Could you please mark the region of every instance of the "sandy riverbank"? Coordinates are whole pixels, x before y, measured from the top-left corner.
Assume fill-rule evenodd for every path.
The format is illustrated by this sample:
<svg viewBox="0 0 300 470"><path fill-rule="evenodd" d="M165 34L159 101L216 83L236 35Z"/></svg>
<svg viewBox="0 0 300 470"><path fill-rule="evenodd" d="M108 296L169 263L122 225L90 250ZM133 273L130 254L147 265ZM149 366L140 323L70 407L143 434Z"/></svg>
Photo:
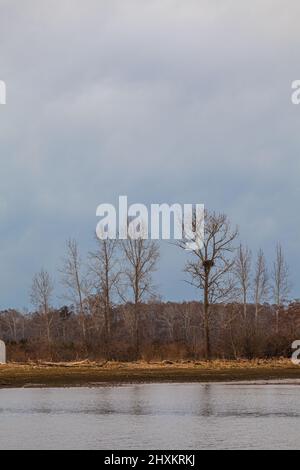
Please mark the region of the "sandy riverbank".
<svg viewBox="0 0 300 470"><path fill-rule="evenodd" d="M88 362L63 364L9 364L5 366L0 366L0 388L37 387L62 387L91 386L107 384L113 384L175 382L182 383L197 382L201 383L214 382L228 382L282 380L300 380L300 367L293 365L289 360L269 361L223 361L201 362L176 362L148 363L144 362L132 363L92 363Z"/></svg>

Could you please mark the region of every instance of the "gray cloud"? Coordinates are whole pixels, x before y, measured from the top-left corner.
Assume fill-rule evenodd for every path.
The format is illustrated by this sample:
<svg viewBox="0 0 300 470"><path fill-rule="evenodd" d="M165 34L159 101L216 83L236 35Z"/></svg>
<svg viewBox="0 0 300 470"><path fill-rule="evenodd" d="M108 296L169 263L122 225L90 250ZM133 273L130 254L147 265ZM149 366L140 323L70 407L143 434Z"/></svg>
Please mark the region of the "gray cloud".
<svg viewBox="0 0 300 470"><path fill-rule="evenodd" d="M203 202L213 209L225 211L240 226L242 237L255 249L262 245L271 256L276 240L284 241L294 278L300 274L295 254L300 230L297 214L299 187L298 126L300 122L300 109L290 103L291 80L297 79L300 36L298 25L300 6L296 0L290 0L288 8L283 1L255 0L248 4L231 0L188 0L184 2L173 0L86 0L23 0L0 0L0 78L6 81L8 89L8 105L0 107L1 182L0 187L0 277L1 307L26 305L28 298L28 290L33 272L42 265L55 272L62 252L65 238L72 234L80 240L83 250L88 251L96 223L94 210L100 202L115 202L119 194L128 194L132 202ZM183 257L172 247L163 245L163 258L157 280L165 297L181 299L195 295L181 282Z"/></svg>

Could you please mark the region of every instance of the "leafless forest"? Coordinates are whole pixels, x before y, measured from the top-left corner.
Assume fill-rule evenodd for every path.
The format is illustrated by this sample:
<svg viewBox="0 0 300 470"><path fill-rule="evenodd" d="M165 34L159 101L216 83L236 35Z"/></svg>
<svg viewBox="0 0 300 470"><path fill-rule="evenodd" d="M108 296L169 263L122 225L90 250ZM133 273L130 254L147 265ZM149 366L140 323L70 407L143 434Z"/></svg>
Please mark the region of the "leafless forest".
<svg viewBox="0 0 300 470"><path fill-rule="evenodd" d="M266 358L290 355L293 341L300 338L300 302L290 302L291 284L282 246L278 244L274 249L274 259L267 260L262 250L254 254L247 246L240 243L238 231L223 214L207 213L204 246L186 254L185 279L198 290L198 301L182 303L161 302L159 291L152 284L153 273L159 268L159 244L149 240L105 241L95 240L95 247L85 260L81 256L79 246L75 240L67 240L66 251L54 280L44 268L33 277L30 295L31 312L9 310L0 312L0 337L7 341L9 361L44 360L62 361L88 359L95 360L178 360L223 358L234 359L261 357ZM54 308L57 299L55 289L59 282L63 286L64 294L60 308ZM188 239L177 242L177 249L185 249Z"/></svg>

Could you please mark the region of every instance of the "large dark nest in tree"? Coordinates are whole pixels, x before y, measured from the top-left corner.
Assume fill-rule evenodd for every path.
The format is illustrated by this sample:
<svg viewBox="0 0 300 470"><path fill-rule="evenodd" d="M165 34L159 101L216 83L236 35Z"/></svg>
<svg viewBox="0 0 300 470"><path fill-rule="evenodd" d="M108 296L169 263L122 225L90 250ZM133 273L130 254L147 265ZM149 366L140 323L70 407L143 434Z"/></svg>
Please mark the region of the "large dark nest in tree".
<svg viewBox="0 0 300 470"><path fill-rule="evenodd" d="M214 267L214 261L212 260L205 260L203 263L203 267L208 270Z"/></svg>

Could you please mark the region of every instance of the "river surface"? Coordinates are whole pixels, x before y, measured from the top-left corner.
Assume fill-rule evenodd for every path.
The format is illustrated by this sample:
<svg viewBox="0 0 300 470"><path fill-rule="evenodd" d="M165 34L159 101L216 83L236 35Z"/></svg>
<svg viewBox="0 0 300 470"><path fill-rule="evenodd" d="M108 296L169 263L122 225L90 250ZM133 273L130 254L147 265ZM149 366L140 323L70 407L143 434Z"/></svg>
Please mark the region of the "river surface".
<svg viewBox="0 0 300 470"><path fill-rule="evenodd" d="M232 385L222 384L154 384L113 387L62 389L28 389L0 390L0 449L123 449L127 450L140 449L152 450L157 449L175 450L190 449L299 449L300 435L300 386L296 384L236 384Z"/></svg>

